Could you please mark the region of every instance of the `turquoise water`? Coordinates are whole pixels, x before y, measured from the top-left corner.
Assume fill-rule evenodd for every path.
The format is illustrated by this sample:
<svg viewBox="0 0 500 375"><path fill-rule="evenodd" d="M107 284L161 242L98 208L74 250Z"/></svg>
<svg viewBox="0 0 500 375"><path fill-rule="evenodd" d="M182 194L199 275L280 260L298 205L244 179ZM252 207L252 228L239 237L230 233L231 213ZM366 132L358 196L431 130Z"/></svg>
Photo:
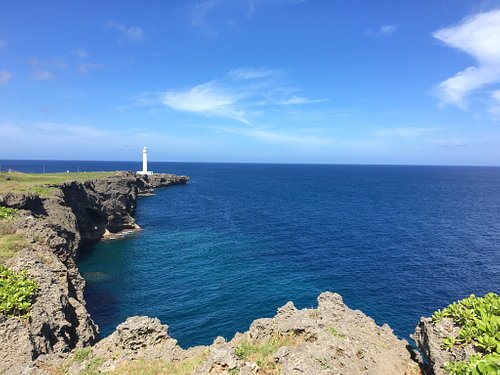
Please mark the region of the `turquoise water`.
<svg viewBox="0 0 500 375"><path fill-rule="evenodd" d="M292 299L298 307L314 307L317 294L326 290L340 292L350 307L360 309L381 324L387 322L400 337L407 338L413 331L420 317L472 293L500 292L500 168L460 167L361 166L156 163L151 169L191 175L190 184L157 191L155 196L140 198L136 217L143 231L124 240L101 243L83 251L79 266L87 282L86 296L89 308L103 335L108 334L129 315L154 315L170 326L170 332L183 347L210 343L218 334L231 339L236 331L244 331L255 318L274 316L277 308ZM87 170L128 169L125 163L104 163L85 166ZM69 168L61 161L52 168Z"/></svg>

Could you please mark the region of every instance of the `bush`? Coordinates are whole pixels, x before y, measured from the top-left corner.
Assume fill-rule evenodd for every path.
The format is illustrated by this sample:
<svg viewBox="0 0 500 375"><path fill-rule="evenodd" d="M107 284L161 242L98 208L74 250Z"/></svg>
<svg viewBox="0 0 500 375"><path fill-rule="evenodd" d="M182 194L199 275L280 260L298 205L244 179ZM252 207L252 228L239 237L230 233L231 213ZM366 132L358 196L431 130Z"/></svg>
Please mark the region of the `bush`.
<svg viewBox="0 0 500 375"><path fill-rule="evenodd" d="M0 264L0 313L9 317L18 316L28 317L32 302L33 297L39 288L37 283L34 279L29 278L26 271L16 272Z"/></svg>
<svg viewBox="0 0 500 375"><path fill-rule="evenodd" d="M450 349L455 346L472 344L478 354L470 356L466 361L451 362L446 364L445 369L451 374L455 374L459 375L466 374L500 374L500 296L494 293L489 293L482 297L472 296L451 304L443 310L439 310L434 313L432 317L433 322L437 323L444 318L449 318L461 327L457 337L447 337L443 339L443 349Z"/></svg>
<svg viewBox="0 0 500 375"><path fill-rule="evenodd" d="M17 213L18 210L14 208L0 206L0 220L9 219L10 219L14 218Z"/></svg>

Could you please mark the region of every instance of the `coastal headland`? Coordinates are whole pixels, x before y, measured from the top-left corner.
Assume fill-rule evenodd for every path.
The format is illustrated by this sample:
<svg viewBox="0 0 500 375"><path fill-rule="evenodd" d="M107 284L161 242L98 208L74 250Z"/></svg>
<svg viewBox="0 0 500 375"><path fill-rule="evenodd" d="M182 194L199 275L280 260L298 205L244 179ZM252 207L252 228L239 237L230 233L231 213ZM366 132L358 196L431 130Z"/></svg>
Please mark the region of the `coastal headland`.
<svg viewBox="0 0 500 375"><path fill-rule="evenodd" d="M152 194L155 189L187 183L190 177L169 174L137 175L127 172L105 172L105 173L37 175L6 173L0 174L0 205L5 217L0 216L0 264L15 272L25 271L37 286L29 312L21 315L0 313L0 373L13 374L111 373L118 374L211 374L215 373L242 374L420 374L424 371L444 373L441 367L444 362L457 359L452 352L443 355L441 344L444 335L435 332L440 327L427 320L422 320L415 339L432 367L425 367L417 352L407 342L396 337L388 325L378 326L374 320L357 310L352 310L343 303L341 295L325 291L317 298L317 307L298 310L291 301L279 309L274 317L254 320L247 332L237 333L230 341L218 336L211 345L182 349L168 333L168 326L151 317L130 317L109 336L103 339L85 306L84 294L85 282L78 269L76 261L83 245L95 243L107 237L139 229L134 218L138 196Z"/></svg>

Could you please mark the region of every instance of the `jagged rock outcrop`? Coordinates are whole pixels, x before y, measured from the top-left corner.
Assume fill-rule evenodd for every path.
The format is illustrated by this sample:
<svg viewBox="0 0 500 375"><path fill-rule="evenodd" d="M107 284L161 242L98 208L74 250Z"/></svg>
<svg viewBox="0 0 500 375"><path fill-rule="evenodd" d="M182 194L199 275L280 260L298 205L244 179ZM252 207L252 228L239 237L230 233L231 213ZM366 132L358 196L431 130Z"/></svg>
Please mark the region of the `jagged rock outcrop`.
<svg viewBox="0 0 500 375"><path fill-rule="evenodd" d="M462 345L456 345L448 349L443 349L443 339L447 337L457 337L461 328L450 318L443 318L441 321L434 323L431 318L426 318L422 317L412 337L428 362L430 372L436 375L444 375L448 374L443 366L448 362L465 361L472 355L477 353L472 344Z"/></svg>
<svg viewBox="0 0 500 375"><path fill-rule="evenodd" d="M152 188L148 181L129 173L125 173L121 175L84 183L72 182L56 187L50 197L43 198L33 194L12 194L0 195L0 205L19 209L19 216L16 220L17 233L28 239L27 245L15 256L8 260L6 265L16 270L26 270L38 282L39 290L31 309L29 319L9 318L0 315L0 372L18 374L25 370L30 362L44 354L69 352L75 348L91 345L99 341L98 329L85 308L85 302L83 294L85 283L77 268L76 261L81 244L96 242L107 232L115 233L125 229L137 228L134 218L137 195ZM190 179L186 176L162 175L154 186L164 187L174 184L184 184Z"/></svg>
<svg viewBox="0 0 500 375"><path fill-rule="evenodd" d="M255 320L246 333L237 333L229 343L222 337L215 338L213 345L196 347L184 351L168 334L168 326L160 324L159 320L145 317L134 317L121 324L112 335L96 344L86 361L77 363L69 357L66 363L75 374L85 370L92 363L100 359L99 370L105 372L118 369L125 373L125 369L134 369L136 374L145 371L145 364L157 363L154 373L169 373L168 369L187 368L184 364L190 364L189 373L201 375L210 374L346 374L415 375L420 374L419 365L413 360L406 341L398 339L387 325L377 326L373 320L359 311L349 309L338 294L326 292L318 296L318 308L297 310L291 301L278 310L275 317Z"/></svg>

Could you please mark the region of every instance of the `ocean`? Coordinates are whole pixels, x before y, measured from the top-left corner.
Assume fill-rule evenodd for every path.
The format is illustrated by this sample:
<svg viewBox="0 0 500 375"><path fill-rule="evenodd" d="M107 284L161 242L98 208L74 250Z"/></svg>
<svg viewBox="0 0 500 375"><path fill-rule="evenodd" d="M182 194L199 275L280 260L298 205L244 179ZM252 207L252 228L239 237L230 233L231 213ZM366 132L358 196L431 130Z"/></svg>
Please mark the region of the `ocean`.
<svg viewBox="0 0 500 375"><path fill-rule="evenodd" d="M430 316L432 312L472 293L482 295L491 291L500 293L500 167L482 167L235 164L198 163L150 163L150 170L190 175L189 185L158 190L154 196L139 198L136 220L144 230L125 239L99 243L83 250L78 267L87 281L86 294L87 306L103 335L107 335L130 315L146 315L160 318L183 347L211 343L216 336L231 338L238 331L245 331L254 319L273 316L278 308L290 300L299 308L314 307L319 293L327 290L340 293L349 307L362 310L379 324L388 323L399 337L409 339L421 316ZM136 170L141 168L140 162L26 161L2 160L2 168L30 172L78 170Z"/></svg>

